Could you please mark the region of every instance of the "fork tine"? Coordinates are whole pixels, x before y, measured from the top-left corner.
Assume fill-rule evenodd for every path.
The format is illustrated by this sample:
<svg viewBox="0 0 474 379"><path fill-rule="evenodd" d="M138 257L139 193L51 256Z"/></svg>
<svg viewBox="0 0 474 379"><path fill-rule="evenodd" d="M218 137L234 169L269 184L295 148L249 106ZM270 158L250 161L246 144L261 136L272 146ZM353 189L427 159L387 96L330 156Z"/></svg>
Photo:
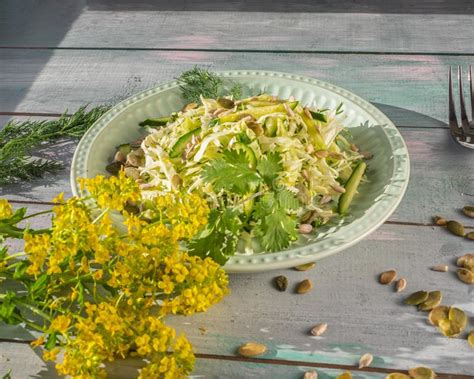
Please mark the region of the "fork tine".
<svg viewBox="0 0 474 379"><path fill-rule="evenodd" d="M470 128L468 118L466 111L464 97L462 81L462 69L459 65L458 68L458 80L459 90L460 102L461 124L465 135L469 134L470 132Z"/></svg>
<svg viewBox="0 0 474 379"><path fill-rule="evenodd" d="M449 94L448 98L449 108L449 125L452 135L464 139L464 135L463 130L459 128L458 120L457 119L455 109L453 93L452 73L452 69L450 65L449 70L448 80L449 84Z"/></svg>

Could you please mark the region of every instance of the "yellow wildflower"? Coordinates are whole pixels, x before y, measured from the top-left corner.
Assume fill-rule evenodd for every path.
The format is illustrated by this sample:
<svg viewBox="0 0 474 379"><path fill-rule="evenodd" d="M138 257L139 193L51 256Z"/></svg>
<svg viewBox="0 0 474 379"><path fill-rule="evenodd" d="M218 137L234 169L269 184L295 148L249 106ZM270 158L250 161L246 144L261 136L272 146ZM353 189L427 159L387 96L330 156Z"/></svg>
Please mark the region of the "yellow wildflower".
<svg viewBox="0 0 474 379"><path fill-rule="evenodd" d="M57 357L57 355L60 351L61 350L57 347L56 347L49 351L47 350L46 349L43 353L43 359L46 361L55 361Z"/></svg>
<svg viewBox="0 0 474 379"><path fill-rule="evenodd" d="M44 344L45 342L45 336L43 335L38 338L30 343L30 345L34 348L35 348Z"/></svg>
<svg viewBox="0 0 474 379"><path fill-rule="evenodd" d="M70 326L72 321L70 316L60 315L59 314L52 322L50 327L52 331L56 331L65 334Z"/></svg>
<svg viewBox="0 0 474 379"><path fill-rule="evenodd" d="M10 218L13 214L13 209L10 203L5 199L0 199L0 220Z"/></svg>

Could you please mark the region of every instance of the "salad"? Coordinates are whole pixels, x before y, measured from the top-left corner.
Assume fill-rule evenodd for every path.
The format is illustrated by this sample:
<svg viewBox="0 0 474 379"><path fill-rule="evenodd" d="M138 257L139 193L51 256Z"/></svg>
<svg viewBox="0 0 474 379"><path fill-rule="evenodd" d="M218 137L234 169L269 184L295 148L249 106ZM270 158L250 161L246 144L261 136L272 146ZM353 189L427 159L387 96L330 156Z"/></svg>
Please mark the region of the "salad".
<svg viewBox="0 0 474 379"><path fill-rule="evenodd" d="M347 214L366 169L365 155L350 141L350 136L343 124L342 104L334 110L305 107L293 98L282 99L266 94L237 100L231 96L216 98L200 98L200 105L196 102L189 103L181 111L164 118L148 119L139 124L147 130L147 137L134 143L119 146L113 162L106 167L112 174L123 168L126 174L139 182L144 202L134 209L145 219L153 220L153 216L147 209L146 203L161 193L181 190L199 194L207 200L211 210L207 227L197 236L188 242L189 251L202 257L209 256L222 264L235 253L239 243L246 254L283 250L299 238L299 234L317 233L318 227Z"/></svg>

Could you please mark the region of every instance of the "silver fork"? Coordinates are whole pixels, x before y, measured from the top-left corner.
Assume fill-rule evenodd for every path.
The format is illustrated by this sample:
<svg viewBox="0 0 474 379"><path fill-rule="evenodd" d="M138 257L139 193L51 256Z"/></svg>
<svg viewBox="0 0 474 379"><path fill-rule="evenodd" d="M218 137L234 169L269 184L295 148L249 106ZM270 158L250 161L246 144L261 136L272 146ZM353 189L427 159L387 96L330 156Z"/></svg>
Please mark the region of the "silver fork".
<svg viewBox="0 0 474 379"><path fill-rule="evenodd" d="M452 137L463 146L474 149L474 125L472 121L470 123L467 115L463 91L462 76L462 70L460 66L458 66L457 74L459 91L461 125L459 125L457 116L456 115L454 99L451 66L449 69L449 73L448 77L449 81L449 125ZM472 79L472 69L470 65L468 75L470 97L471 113L472 115L474 111L474 99Z"/></svg>

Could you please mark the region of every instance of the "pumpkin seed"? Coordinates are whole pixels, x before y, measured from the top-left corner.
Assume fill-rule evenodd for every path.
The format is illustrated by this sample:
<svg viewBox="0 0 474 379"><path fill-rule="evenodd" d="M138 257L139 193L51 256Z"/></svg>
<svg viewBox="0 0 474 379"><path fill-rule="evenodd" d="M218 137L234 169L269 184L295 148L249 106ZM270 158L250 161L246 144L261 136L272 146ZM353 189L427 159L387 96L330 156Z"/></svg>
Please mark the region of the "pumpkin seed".
<svg viewBox="0 0 474 379"><path fill-rule="evenodd" d="M473 218L474 218L474 206L464 206L463 209L463 213L467 216Z"/></svg>
<svg viewBox="0 0 474 379"><path fill-rule="evenodd" d="M140 173L138 169L134 167L125 167L124 170L124 172L126 176L135 180L138 180L140 177Z"/></svg>
<svg viewBox="0 0 474 379"><path fill-rule="evenodd" d="M401 278L397 281L396 286L396 292L401 292L406 288L407 282L405 278Z"/></svg>
<svg viewBox="0 0 474 379"><path fill-rule="evenodd" d="M231 100L226 98L218 98L217 101L222 107L229 109L234 107L234 101Z"/></svg>
<svg viewBox="0 0 474 379"><path fill-rule="evenodd" d="M303 379L317 379L318 376L316 371L309 371L305 372Z"/></svg>
<svg viewBox="0 0 474 379"><path fill-rule="evenodd" d="M467 239L474 240L474 232L470 232L465 235L465 236Z"/></svg>
<svg viewBox="0 0 474 379"><path fill-rule="evenodd" d="M114 161L118 162L125 163L127 158L126 153L125 155L122 151L118 150L115 155L114 157Z"/></svg>
<svg viewBox="0 0 474 379"><path fill-rule="evenodd" d="M113 175L117 175L123 166L123 165L121 162L115 161L106 166L106 171L112 174Z"/></svg>
<svg viewBox="0 0 474 379"><path fill-rule="evenodd" d="M304 294L308 292L312 289L313 286L311 281L309 279L305 279L299 283L296 289L296 292L299 294Z"/></svg>
<svg viewBox="0 0 474 379"><path fill-rule="evenodd" d="M352 379L352 374L348 371L346 371L338 376L337 375L337 379Z"/></svg>
<svg viewBox="0 0 474 379"><path fill-rule="evenodd" d="M464 226L460 223L454 220L449 220L446 225L448 230L452 233L458 236L464 236L465 234L464 230Z"/></svg>
<svg viewBox="0 0 474 379"><path fill-rule="evenodd" d="M320 323L322 324L318 324L312 328L310 333L314 336L319 336L323 334L324 334L327 329L328 324L326 323Z"/></svg>
<svg viewBox="0 0 474 379"><path fill-rule="evenodd" d="M474 284L474 272L465 268L461 268L457 270L457 272L458 278L463 282L467 284Z"/></svg>
<svg viewBox="0 0 474 379"><path fill-rule="evenodd" d="M424 291L418 291L413 293L406 299L405 300L405 304L412 305L418 305L422 303L428 299L428 292Z"/></svg>
<svg viewBox="0 0 474 379"><path fill-rule="evenodd" d="M467 339L469 344L473 349L474 347L474 330L472 330L468 335Z"/></svg>
<svg viewBox="0 0 474 379"><path fill-rule="evenodd" d="M464 311L461 309L455 307L451 307L449 311L449 320L453 323L458 324L461 329L461 331L466 327L467 323L467 317Z"/></svg>
<svg viewBox="0 0 474 379"><path fill-rule="evenodd" d="M391 283L395 280L397 276L397 272L394 270L389 270L380 274L379 279L380 284L386 285Z"/></svg>
<svg viewBox="0 0 474 379"><path fill-rule="evenodd" d="M312 232L313 228L311 224L309 224L303 223L299 225L299 233L304 234L308 234Z"/></svg>
<svg viewBox="0 0 474 379"><path fill-rule="evenodd" d="M438 327L442 333L444 335L451 338L459 336L459 335L462 331L462 330L459 325L458 325L447 319L445 319L439 321Z"/></svg>
<svg viewBox="0 0 474 379"><path fill-rule="evenodd" d="M198 107L198 104L193 102L191 102L184 106L181 110L182 112L186 112L192 109L194 109Z"/></svg>
<svg viewBox="0 0 474 379"><path fill-rule="evenodd" d="M436 265L432 267L431 268L432 271L443 272L447 272L449 268L448 265Z"/></svg>
<svg viewBox="0 0 474 379"><path fill-rule="evenodd" d="M433 219L434 223L439 226L446 226L447 222L448 221L444 218L440 216L435 216Z"/></svg>
<svg viewBox="0 0 474 379"><path fill-rule="evenodd" d="M427 367L415 367L417 368L412 368L408 370L409 375L414 379L433 379L437 376L436 375L433 370Z"/></svg>
<svg viewBox="0 0 474 379"><path fill-rule="evenodd" d="M445 306L438 306L433 308L430 312L428 317L429 321L432 325L438 326L440 320L448 319L449 317L449 307Z"/></svg>
<svg viewBox="0 0 474 379"><path fill-rule="evenodd" d="M373 359L373 358L372 354L368 353L362 355L359 361L359 369L367 367L372 363Z"/></svg>
<svg viewBox="0 0 474 379"><path fill-rule="evenodd" d="M317 265L313 262L309 262L311 263L308 263L300 265L294 267L295 270L300 271L306 271L314 268Z"/></svg>
<svg viewBox="0 0 474 379"><path fill-rule="evenodd" d="M458 258L457 263L458 266L470 269L474 269L474 254L466 254Z"/></svg>
<svg viewBox="0 0 474 379"><path fill-rule="evenodd" d="M410 376L407 375L402 373L390 373L384 378L387 379L411 379Z"/></svg>
<svg viewBox="0 0 474 379"><path fill-rule="evenodd" d="M275 282L275 283L278 289L282 292L286 291L288 284L288 280L286 276L281 275L274 278Z"/></svg>
<svg viewBox="0 0 474 379"><path fill-rule="evenodd" d="M253 342L249 342L239 347L238 352L241 355L245 357L253 357L261 355L265 353L266 353L267 349L265 345Z"/></svg>
<svg viewBox="0 0 474 379"><path fill-rule="evenodd" d="M440 305L442 298L442 293L439 291L431 291L433 292L429 292L427 300L426 300L422 303L418 305L418 310L423 311L428 311Z"/></svg>

